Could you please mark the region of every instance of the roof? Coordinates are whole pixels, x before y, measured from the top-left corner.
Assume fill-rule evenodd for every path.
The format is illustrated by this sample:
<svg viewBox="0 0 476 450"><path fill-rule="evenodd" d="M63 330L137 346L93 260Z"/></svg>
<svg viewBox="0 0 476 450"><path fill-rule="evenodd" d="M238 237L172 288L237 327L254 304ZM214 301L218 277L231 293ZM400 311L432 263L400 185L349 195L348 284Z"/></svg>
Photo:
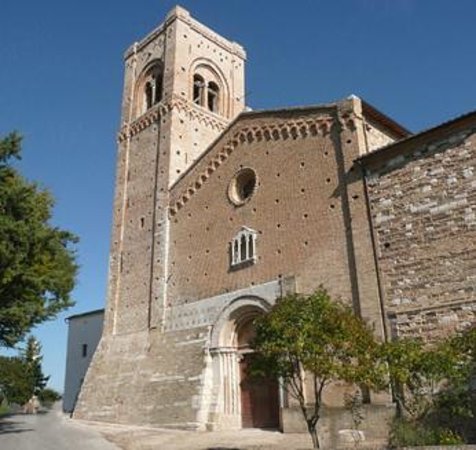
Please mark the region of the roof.
<svg viewBox="0 0 476 450"><path fill-rule="evenodd" d="M363 114L369 118L382 125L394 134L395 137L400 139L405 138L413 133L397 122L358 96L350 95L349 97L330 103L317 104L289 107L285 107L273 109L257 110L245 111L239 114L235 120L242 117L249 117L272 116L273 114L294 113L303 113L319 111L330 109L334 109L347 100L355 98L361 101Z"/></svg>
<svg viewBox="0 0 476 450"><path fill-rule="evenodd" d="M104 314L104 309L99 309L95 310L89 311L83 313L77 314L70 316L65 319L67 321L69 321L73 319L83 318L86 317L99 314Z"/></svg>
<svg viewBox="0 0 476 450"><path fill-rule="evenodd" d="M376 108L361 98L363 114L369 118L383 125L390 131L394 134L394 136L401 139L406 138L412 134L409 130L405 128L390 117L386 115Z"/></svg>
<svg viewBox="0 0 476 450"><path fill-rule="evenodd" d="M361 101L363 114L382 125L393 134L395 138L402 139L409 136L411 132L386 115L381 112L376 108L355 95L353 95L338 101L327 103L308 105L259 110L244 110L231 120L223 131L218 135L192 164L175 180L170 189L172 190L186 179L201 162L223 138L228 136L231 130L241 122L246 119L262 118L300 114L309 114L319 112L334 112L341 105L350 100L357 99Z"/></svg>
<svg viewBox="0 0 476 450"><path fill-rule="evenodd" d="M370 153L364 155L356 159L356 162L366 167L378 165L384 162L388 159L403 155L410 153L418 146L424 145L436 140L441 139L449 135L466 128L473 123L476 124L476 110L467 113L433 127L427 129L396 142L388 145Z"/></svg>
<svg viewBox="0 0 476 450"><path fill-rule="evenodd" d="M237 126L246 119L263 118L287 115L293 115L297 113L306 114L316 112L328 112L333 111L337 107L338 103L329 103L320 105L302 106L281 108L261 110L245 110L241 112L227 124L226 128L220 133L217 136L200 155L174 182L169 189L172 190L178 185L183 182L204 159L207 155L211 153L218 143L224 139L230 138L230 132Z"/></svg>

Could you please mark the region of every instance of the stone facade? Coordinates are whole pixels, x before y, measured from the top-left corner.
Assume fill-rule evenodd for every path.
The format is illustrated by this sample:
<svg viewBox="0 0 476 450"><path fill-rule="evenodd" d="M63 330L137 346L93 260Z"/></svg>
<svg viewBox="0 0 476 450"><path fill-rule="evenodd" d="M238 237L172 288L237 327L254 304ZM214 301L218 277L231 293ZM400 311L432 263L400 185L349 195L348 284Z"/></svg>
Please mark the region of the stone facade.
<svg viewBox="0 0 476 450"><path fill-rule="evenodd" d="M375 231L376 250L381 277L383 297L391 334L398 336L424 336L428 339L435 339L466 328L476 321L476 178L474 173L476 162L476 122L474 114L420 135L363 159L367 172L370 208Z"/></svg>
<svg viewBox="0 0 476 450"><path fill-rule="evenodd" d="M417 310L426 317L435 316L431 309L452 301L453 315L443 321L457 320L461 327L472 321L471 260L467 250L474 242L472 210L474 186L468 156L474 149L473 134L457 134L459 141L442 141L429 152L413 151L415 141L403 127L355 96L328 105L257 112L244 110L244 50L195 21L188 12L177 6L157 29L127 51L122 119L119 142L108 295L104 333L81 393L74 416L86 419L198 429L241 428L243 421L243 373L240 369L248 351L251 320L270 309L278 297L290 292L310 293L323 284L333 296L342 298L373 327L380 339L389 338L392 327L406 334L405 321ZM448 268L438 283L424 279L416 269L446 251L451 254L440 266L452 268L459 279L448 280ZM281 390L279 394L280 429L299 430L291 403ZM427 211L434 228L434 248L422 246L429 237L413 210L429 204ZM408 273L409 239L415 239L414 273ZM454 233L461 237L460 245L444 250L451 238L438 239L441 234ZM418 166L428 180L414 185ZM329 405L337 404L332 394L325 399ZM439 291L441 299L435 302L430 293ZM339 429L333 417L328 427ZM398 141L411 150L400 150ZM389 162L381 163L390 154Z"/></svg>

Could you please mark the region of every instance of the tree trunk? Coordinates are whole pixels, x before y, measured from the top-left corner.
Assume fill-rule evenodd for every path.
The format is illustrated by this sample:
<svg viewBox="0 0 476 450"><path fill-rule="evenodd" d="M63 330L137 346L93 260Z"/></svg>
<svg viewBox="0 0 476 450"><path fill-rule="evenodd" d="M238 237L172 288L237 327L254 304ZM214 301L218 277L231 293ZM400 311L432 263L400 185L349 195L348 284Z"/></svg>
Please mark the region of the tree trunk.
<svg viewBox="0 0 476 450"><path fill-rule="evenodd" d="M316 425L312 425L308 424L308 431L311 436L312 441L313 445L313 448L320 448L318 434L317 435Z"/></svg>

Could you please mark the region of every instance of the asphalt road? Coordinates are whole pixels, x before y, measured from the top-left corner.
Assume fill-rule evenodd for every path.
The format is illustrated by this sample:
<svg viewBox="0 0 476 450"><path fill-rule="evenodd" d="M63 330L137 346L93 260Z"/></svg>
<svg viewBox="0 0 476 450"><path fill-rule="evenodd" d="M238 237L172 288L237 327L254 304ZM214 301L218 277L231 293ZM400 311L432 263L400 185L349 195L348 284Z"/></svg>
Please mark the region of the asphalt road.
<svg viewBox="0 0 476 450"><path fill-rule="evenodd" d="M27 415L21 414L0 418L0 450L119 450L119 448L102 437L96 430L68 419L57 408L47 412L34 415Z"/></svg>

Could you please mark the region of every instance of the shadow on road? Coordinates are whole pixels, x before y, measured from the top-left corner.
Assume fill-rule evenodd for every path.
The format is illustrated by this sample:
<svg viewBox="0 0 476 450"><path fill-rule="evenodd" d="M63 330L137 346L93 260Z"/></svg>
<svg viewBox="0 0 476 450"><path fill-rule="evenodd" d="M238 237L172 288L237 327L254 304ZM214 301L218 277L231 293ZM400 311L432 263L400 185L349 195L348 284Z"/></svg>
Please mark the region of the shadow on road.
<svg viewBox="0 0 476 450"><path fill-rule="evenodd" d="M35 431L32 429L5 429L7 430L0 429L0 435L5 434L13 434L26 432Z"/></svg>
<svg viewBox="0 0 476 450"><path fill-rule="evenodd" d="M239 448L235 447L210 447L206 449L209 450L240 450Z"/></svg>
<svg viewBox="0 0 476 450"><path fill-rule="evenodd" d="M31 428L22 428L21 426L25 424L25 422L6 419L5 420L5 416L1 418L0 419L0 435L5 434L20 433L32 431L34 430Z"/></svg>

